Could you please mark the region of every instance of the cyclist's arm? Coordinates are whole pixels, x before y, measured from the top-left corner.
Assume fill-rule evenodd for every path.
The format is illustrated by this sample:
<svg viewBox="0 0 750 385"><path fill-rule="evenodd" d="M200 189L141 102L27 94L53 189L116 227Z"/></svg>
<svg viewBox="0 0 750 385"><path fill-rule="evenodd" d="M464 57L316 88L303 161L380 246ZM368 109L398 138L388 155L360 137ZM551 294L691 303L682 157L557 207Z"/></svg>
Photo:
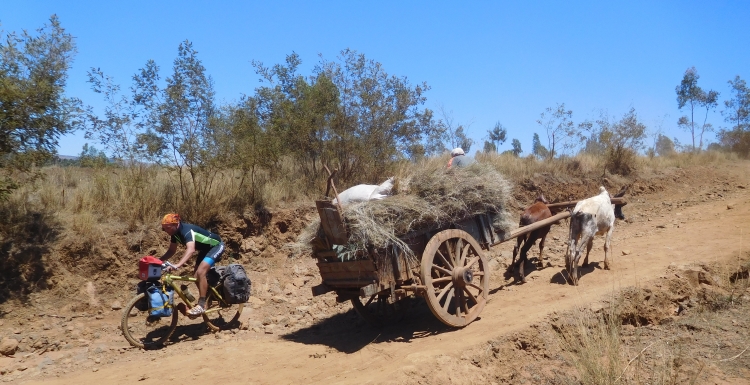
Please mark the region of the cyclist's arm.
<svg viewBox="0 0 750 385"><path fill-rule="evenodd" d="M177 244L175 243L170 243L170 245L168 249L165 253L160 259L163 261L166 261L173 256L177 248Z"/></svg>
<svg viewBox="0 0 750 385"><path fill-rule="evenodd" d="M195 243L196 242L192 241L190 242L186 242L185 244L186 248L185 252L183 256L177 264L175 264L176 268L179 268L183 266L190 258L195 251Z"/></svg>

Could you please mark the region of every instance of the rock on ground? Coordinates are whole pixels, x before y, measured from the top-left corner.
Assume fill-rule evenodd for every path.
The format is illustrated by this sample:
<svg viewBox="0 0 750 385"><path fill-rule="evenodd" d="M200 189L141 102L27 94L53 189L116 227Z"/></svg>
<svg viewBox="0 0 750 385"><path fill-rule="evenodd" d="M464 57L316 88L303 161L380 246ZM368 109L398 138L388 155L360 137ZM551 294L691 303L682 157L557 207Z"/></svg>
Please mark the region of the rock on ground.
<svg viewBox="0 0 750 385"><path fill-rule="evenodd" d="M8 338L4 338L0 343L0 354L7 356L13 355L16 351L19 343L16 339Z"/></svg>

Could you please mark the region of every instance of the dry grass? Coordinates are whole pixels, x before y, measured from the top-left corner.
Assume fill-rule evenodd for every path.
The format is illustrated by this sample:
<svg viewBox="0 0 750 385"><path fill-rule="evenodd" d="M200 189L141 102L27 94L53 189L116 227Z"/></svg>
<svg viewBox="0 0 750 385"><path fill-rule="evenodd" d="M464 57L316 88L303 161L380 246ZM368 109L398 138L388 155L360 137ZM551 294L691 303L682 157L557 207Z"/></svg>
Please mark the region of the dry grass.
<svg viewBox="0 0 750 385"><path fill-rule="evenodd" d="M675 337L654 338L644 334L641 326L636 327L632 332L624 333L620 307L623 303L621 299L598 314L586 309L576 309L566 315L567 322L556 328L559 346L565 361L576 370L577 377L562 376L560 382L571 384L598 385L631 384L648 384L661 385L694 384L702 372L702 366L696 367L686 351L685 341ZM686 366L689 361L692 365Z"/></svg>
<svg viewBox="0 0 750 385"><path fill-rule="evenodd" d="M188 199L194 192L191 185L181 185L174 172L157 166L108 167L101 169L51 166L43 169L44 178L17 190L0 207L5 214L2 232L6 236L15 231L23 231L24 218L33 213L47 213L61 218L61 234L69 230L79 234L91 228L90 223L125 223L130 231L144 224L152 227L165 212L177 211L188 221L201 225L206 225L232 213L241 213L254 206L277 207L293 202L308 201L320 197L325 189L325 177L308 178L300 174L297 167L290 160L282 160L272 172L265 170L255 172L252 178L237 171L221 171L208 176L211 180L199 180L207 187L200 202ZM477 160L510 182L506 187L541 174L559 177L601 177L603 159L592 155L581 155L549 161L539 161L532 157L517 158L511 155L480 154ZM443 171L449 157L443 156L420 163L400 162L393 165L391 175L396 177L394 188L401 196L420 195L420 186L430 183L428 175ZM394 231L377 234L368 234L361 239L395 239L398 235L417 228L419 223L427 223L447 213L454 219L475 209L460 206L442 207L435 211L407 198L400 197L412 221L391 226ZM704 152L699 154L678 154L669 157L639 158L639 171L650 172L670 168L722 163L737 158L730 154L711 152ZM383 215L381 221L393 221L394 205L385 201L379 212L367 207L351 208L361 211L360 220L362 228L372 228L365 218ZM434 185L426 190L438 191L446 186ZM443 174L447 177L439 180L451 184L450 174ZM362 180L358 183L374 183L383 181ZM488 211L489 207L480 207L475 211ZM315 236L315 230L307 235L309 240ZM348 186L338 185L340 191ZM473 191L458 192L470 195ZM500 195L509 195L506 189ZM446 200L455 204L458 200Z"/></svg>
<svg viewBox="0 0 750 385"><path fill-rule="evenodd" d="M518 181L532 177L536 174L548 174L566 176L599 176L603 174L603 158L587 154L581 154L574 157L561 158L557 158L550 161L538 160L534 156L524 157L516 157L511 154L480 154L476 157L479 162L492 165L495 169L506 177L511 180Z"/></svg>
<svg viewBox="0 0 750 385"><path fill-rule="evenodd" d="M588 310L579 308L573 311L568 318L569 322L559 327L558 332L560 346L567 362L576 369L580 382L585 385L616 384L626 364L626 358L621 347L620 324L614 308L609 309L608 318L595 314Z"/></svg>
<svg viewBox="0 0 750 385"><path fill-rule="evenodd" d="M726 320L725 311L737 317L739 308L746 305L750 283L750 253L745 252L738 256L736 263L725 264L715 263L694 268L706 273L701 275L700 282L710 282L705 289L696 289L694 296L698 305L692 308L695 312L677 321L672 321L668 312L664 313L664 308L671 308L674 304L654 302L653 296L681 298L685 292L658 293L636 287L619 295L602 311L595 313L585 309L576 309L562 317L564 321L557 324L555 328L558 343L566 362L576 370L577 377L564 376L558 379L563 383L600 384L653 384L662 385L695 384L708 366L715 369L717 364L739 358L745 350L739 353L720 351L718 347L727 346L722 340L727 332L720 325L719 318ZM702 351L700 341L690 332L682 332L679 325L684 325L689 330L698 330L707 335L700 338L708 339L708 349ZM670 332L660 332L660 327L649 329L650 322L666 320L666 325L673 325ZM625 332L624 325L630 326L629 332ZM742 340L737 336L728 339Z"/></svg>
<svg viewBox="0 0 750 385"><path fill-rule="evenodd" d="M340 257L346 259L367 255L368 248L384 249L388 255L404 254L407 259L416 259L414 253L401 238L410 233L442 228L476 214L496 213L493 227L501 237L515 226L508 209L511 198L511 184L489 164L478 164L462 169L446 170L442 159L428 161L400 170L401 174L397 178L398 183L394 186L395 194L387 199L350 204L345 206L342 214L349 233L349 243ZM319 245L319 221L309 226L298 239L297 247L302 250L306 244Z"/></svg>
<svg viewBox="0 0 750 385"><path fill-rule="evenodd" d="M211 180L198 180L208 188L202 195L202 202L196 202L186 198L195 195L192 186L184 182L182 190L175 173L156 166L110 167L99 169L51 166L44 169L45 178L30 187L16 191L11 199L18 204L51 211L75 213L92 212L101 217L128 223L131 228L138 224L155 222L166 211L177 211L193 222L206 223L228 212L241 212L248 207L260 205L270 207L297 201L307 201L321 196L325 188L325 178L321 175L319 180L310 181L299 173L291 161L281 161L276 172L257 171L252 179L237 172L223 171L210 175ZM603 173L604 158L585 154L549 161L541 161L531 157L518 158L508 154L478 154L477 162L490 166L507 180L520 181L540 174L581 177L600 177ZM682 153L667 157L639 157L638 168L641 172L653 172L668 168L682 168L697 165L715 165L736 159L733 154L714 152L703 152L698 154ZM404 162L393 165L397 190L407 188L418 169L425 168L433 170L442 169L447 162L448 157L438 157L419 164ZM364 184L376 181L359 181Z"/></svg>
<svg viewBox="0 0 750 385"><path fill-rule="evenodd" d="M732 153L712 151L705 151L698 153L676 153L670 156L652 157L642 157L638 158L638 169L643 172L648 171L659 171L668 168L687 168L693 166L719 165L726 162L739 159L736 154Z"/></svg>

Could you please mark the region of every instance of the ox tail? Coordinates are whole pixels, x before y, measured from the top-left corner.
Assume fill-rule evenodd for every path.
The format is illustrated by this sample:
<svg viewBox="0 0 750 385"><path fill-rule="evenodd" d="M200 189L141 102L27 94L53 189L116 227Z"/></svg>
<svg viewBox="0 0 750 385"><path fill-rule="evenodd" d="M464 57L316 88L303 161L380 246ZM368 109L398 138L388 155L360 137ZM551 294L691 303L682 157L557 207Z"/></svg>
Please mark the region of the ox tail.
<svg viewBox="0 0 750 385"><path fill-rule="evenodd" d="M569 246L569 253L574 256L576 252L577 246L577 242L583 232L584 228L584 224L590 221L593 221L593 216L592 214L579 211L572 213L570 221Z"/></svg>
<svg viewBox="0 0 750 385"><path fill-rule="evenodd" d="M572 213L570 221L570 239L578 238L582 232L583 228L583 224L589 221L594 219L592 214L580 211Z"/></svg>

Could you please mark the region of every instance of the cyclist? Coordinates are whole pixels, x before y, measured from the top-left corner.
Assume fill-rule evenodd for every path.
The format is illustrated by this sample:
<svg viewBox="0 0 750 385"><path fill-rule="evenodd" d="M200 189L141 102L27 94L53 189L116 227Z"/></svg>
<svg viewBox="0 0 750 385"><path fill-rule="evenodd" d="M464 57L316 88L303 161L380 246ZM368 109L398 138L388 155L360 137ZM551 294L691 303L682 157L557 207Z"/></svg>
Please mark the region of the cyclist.
<svg viewBox="0 0 750 385"><path fill-rule="evenodd" d="M171 242L169 248L160 259L166 261L176 253L178 243L187 247L181 259L172 267L168 267L167 271L178 269L186 264L195 251L199 252L194 267L194 273L199 291L199 299L197 304L187 312L188 317L195 318L205 312L208 287L206 275L210 268L221 259L225 246L218 235L192 224L181 222L179 215L175 213L165 214L162 220L162 230L171 236Z"/></svg>

